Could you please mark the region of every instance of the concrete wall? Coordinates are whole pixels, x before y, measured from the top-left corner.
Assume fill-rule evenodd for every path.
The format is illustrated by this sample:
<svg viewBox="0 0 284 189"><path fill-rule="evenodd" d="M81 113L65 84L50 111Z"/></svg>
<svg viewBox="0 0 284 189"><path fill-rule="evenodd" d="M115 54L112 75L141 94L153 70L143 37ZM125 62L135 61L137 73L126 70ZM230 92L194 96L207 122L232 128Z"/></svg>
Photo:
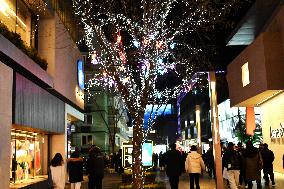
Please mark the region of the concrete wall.
<svg viewBox="0 0 284 189"><path fill-rule="evenodd" d="M83 109L84 107L84 101L77 96L78 85L77 78L77 60L82 58L81 54L76 45L71 38L68 32L65 28L56 14L52 18L40 19L39 22L39 39L38 50L41 57L45 58L48 62L48 68L47 72L53 77L54 89L77 105Z"/></svg>
<svg viewBox="0 0 284 189"><path fill-rule="evenodd" d="M284 138L275 139L271 139L270 136L270 126L272 129L276 129L280 128L280 123L283 124L284 122L284 93L281 93L270 100L264 103L260 106L261 108L261 114L262 130L264 143L267 143L269 147L274 153L275 157L274 166L274 170L278 172L284 173L283 165L283 161L282 158L284 154Z"/></svg>
<svg viewBox="0 0 284 189"><path fill-rule="evenodd" d="M13 70L5 65L1 62L0 63L0 127L1 131L0 144L0 178L1 188L9 188L10 172L10 166L11 142L11 137L12 115L12 97L13 75Z"/></svg>

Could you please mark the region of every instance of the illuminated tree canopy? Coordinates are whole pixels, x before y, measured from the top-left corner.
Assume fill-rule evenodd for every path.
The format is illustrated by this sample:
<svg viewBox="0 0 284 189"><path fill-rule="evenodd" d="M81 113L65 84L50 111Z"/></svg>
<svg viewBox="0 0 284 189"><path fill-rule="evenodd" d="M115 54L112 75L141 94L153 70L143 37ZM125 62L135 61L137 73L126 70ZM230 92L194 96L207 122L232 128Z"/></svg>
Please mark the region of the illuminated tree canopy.
<svg viewBox="0 0 284 189"><path fill-rule="evenodd" d="M92 62L97 69L92 80L88 81L86 90L88 91L93 87L102 87L113 91L121 97L134 121L134 127L133 142L134 146L133 153L133 166L134 188L143 188L143 171L141 163L141 146L148 131L143 131L143 118L145 110L147 104L165 104L170 99L177 96L181 91L187 89L195 72L208 69L212 69L208 57L212 55L212 48L210 42L214 33L221 31L229 25L228 16L232 14L248 1L230 0L73 0L73 7L84 28L85 35L78 43L86 43L89 49ZM170 78L170 80L164 80L165 77Z"/></svg>

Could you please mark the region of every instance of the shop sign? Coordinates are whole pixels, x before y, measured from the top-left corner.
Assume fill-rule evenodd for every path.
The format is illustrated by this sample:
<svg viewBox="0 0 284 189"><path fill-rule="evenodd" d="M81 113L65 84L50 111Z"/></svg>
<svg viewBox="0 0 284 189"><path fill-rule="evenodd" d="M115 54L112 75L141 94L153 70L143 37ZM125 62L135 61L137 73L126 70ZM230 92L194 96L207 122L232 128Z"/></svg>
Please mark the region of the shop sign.
<svg viewBox="0 0 284 189"><path fill-rule="evenodd" d="M84 90L84 75L83 66L83 62L82 60L78 60L77 63L77 74L78 84L81 90Z"/></svg>
<svg viewBox="0 0 284 189"><path fill-rule="evenodd" d="M270 126L270 138L274 139L275 138L283 138L284 136L284 123L280 123L280 128L276 129L272 129Z"/></svg>

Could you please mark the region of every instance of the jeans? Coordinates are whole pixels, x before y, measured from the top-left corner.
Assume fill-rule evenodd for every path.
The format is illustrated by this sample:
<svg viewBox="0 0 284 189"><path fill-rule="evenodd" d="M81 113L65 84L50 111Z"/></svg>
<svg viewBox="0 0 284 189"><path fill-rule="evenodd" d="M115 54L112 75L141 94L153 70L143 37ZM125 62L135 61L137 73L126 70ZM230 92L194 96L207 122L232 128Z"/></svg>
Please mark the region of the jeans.
<svg viewBox="0 0 284 189"><path fill-rule="evenodd" d="M179 176L169 176L169 180L171 188L172 189L178 189L179 180Z"/></svg>
<svg viewBox="0 0 284 189"><path fill-rule="evenodd" d="M189 173L190 181L190 189L194 189L194 183L195 181L196 189L200 189L199 183L199 179L200 175L199 173Z"/></svg>
<svg viewBox="0 0 284 189"><path fill-rule="evenodd" d="M88 188L91 189L102 189L102 182L103 176L89 176Z"/></svg>
<svg viewBox="0 0 284 189"><path fill-rule="evenodd" d="M263 170L265 182L266 185L269 185L269 179L268 175L270 175L270 179L273 185L274 183L274 178L273 167L268 167L270 168L264 168Z"/></svg>

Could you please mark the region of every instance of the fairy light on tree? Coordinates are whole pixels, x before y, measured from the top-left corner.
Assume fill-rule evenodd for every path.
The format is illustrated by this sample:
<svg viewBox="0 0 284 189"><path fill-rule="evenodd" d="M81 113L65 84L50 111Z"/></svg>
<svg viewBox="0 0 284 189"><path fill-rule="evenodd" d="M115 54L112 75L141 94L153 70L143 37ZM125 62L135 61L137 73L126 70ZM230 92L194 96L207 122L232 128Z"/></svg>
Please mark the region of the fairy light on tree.
<svg viewBox="0 0 284 189"><path fill-rule="evenodd" d="M188 87L189 82L196 71L209 67L205 60L207 49L199 35L212 32L217 27L221 27L225 16L231 12L234 7L240 2L236 0L228 0L221 4L221 1L199 0L128 0L124 1L90 0L73 0L73 6L76 14L83 25L85 33L84 37L78 43L85 42L89 49L93 64L97 71L93 75L94 77L88 81L86 89L88 93L94 88L103 88L117 94L122 100L134 121L133 136L133 188L138 189L143 188L143 167L141 161L141 151L142 145L157 115L158 107L153 113L154 116L150 116L150 124L147 129L143 128L143 121L146 105L150 104L155 105L167 104L170 99L177 96L181 91ZM169 76L174 78L168 82L163 82L163 78Z"/></svg>

